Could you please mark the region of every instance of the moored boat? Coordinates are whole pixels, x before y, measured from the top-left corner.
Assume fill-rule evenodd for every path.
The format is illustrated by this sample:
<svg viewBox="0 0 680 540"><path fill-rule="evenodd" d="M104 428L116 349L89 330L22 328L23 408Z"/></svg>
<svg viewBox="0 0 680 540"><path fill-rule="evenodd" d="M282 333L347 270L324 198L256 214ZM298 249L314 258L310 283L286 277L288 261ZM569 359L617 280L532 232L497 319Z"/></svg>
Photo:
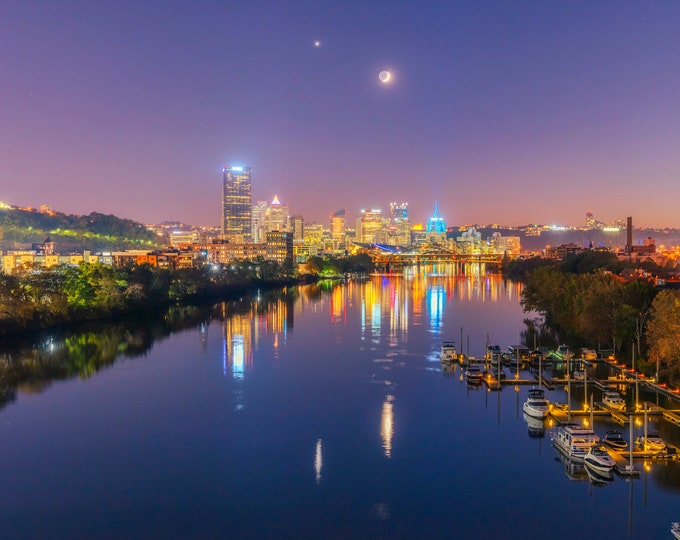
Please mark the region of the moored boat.
<svg viewBox="0 0 680 540"><path fill-rule="evenodd" d="M600 474L605 475L610 475L615 465L615 461L609 454L604 446L595 444L597 445L592 446L588 452L584 457L584 463L586 467L591 469Z"/></svg>
<svg viewBox="0 0 680 540"><path fill-rule="evenodd" d="M628 445L627 441L624 439L619 431L611 430L612 431L607 431L602 441L604 443L616 450L624 450Z"/></svg>
<svg viewBox="0 0 680 540"><path fill-rule="evenodd" d="M457 350L454 341L444 341L441 346L440 355L440 360L443 362L454 362L457 357Z"/></svg>
<svg viewBox="0 0 680 540"><path fill-rule="evenodd" d="M593 349L586 348L582 348L581 351L581 355L582 359L587 360L593 360L597 359L597 352Z"/></svg>
<svg viewBox="0 0 680 540"><path fill-rule="evenodd" d="M618 411L624 410L626 406L625 402L619 393L615 391L608 390L603 393L602 402L603 404L611 409Z"/></svg>
<svg viewBox="0 0 680 540"><path fill-rule="evenodd" d="M467 368L465 373L467 382L471 384L478 384L482 382L483 378L483 372L480 366L476 364L470 364Z"/></svg>
<svg viewBox="0 0 680 540"><path fill-rule="evenodd" d="M558 430L557 435L554 440L555 447L562 453L569 458L577 462L583 462L585 456L593 446L599 442L599 438L592 429L588 428L572 423L561 425Z"/></svg>
<svg viewBox="0 0 680 540"><path fill-rule="evenodd" d="M640 447L643 451L650 452L663 452L666 448L665 442L657 432L649 432L646 438L644 436L640 436L636 438L635 444Z"/></svg>
<svg viewBox="0 0 680 540"><path fill-rule="evenodd" d="M523 412L527 415L536 418L543 418L547 417L550 411L549 402L545 396L545 390L538 388L533 388L528 390L528 396L523 405Z"/></svg>

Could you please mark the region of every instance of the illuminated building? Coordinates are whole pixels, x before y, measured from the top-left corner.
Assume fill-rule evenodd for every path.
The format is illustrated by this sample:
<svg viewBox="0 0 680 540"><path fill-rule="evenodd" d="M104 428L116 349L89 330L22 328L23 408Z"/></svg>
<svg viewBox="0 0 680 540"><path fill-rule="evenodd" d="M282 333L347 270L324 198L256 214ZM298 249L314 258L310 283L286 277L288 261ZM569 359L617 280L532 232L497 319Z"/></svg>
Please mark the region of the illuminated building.
<svg viewBox="0 0 680 540"><path fill-rule="evenodd" d="M232 241L250 242L252 238L252 211L251 188L251 167L225 165L223 169L222 214L222 233Z"/></svg>
<svg viewBox="0 0 680 540"><path fill-rule="evenodd" d="M293 257L293 234L283 231L272 231L266 233L266 251L268 260L273 260L281 264L288 260L292 261Z"/></svg>
<svg viewBox="0 0 680 540"><path fill-rule="evenodd" d="M267 210L265 220L265 232L280 231L288 231L288 207L282 206L277 196L275 195Z"/></svg>
<svg viewBox="0 0 680 540"><path fill-rule="evenodd" d="M371 243L375 242L379 232L382 228L382 215L380 209L374 209L368 210L362 209L361 214L357 222L357 236L362 243Z"/></svg>
<svg viewBox="0 0 680 540"><path fill-rule="evenodd" d="M589 229L594 229L595 227L595 220L592 212L587 210L586 215L586 228Z"/></svg>
<svg viewBox="0 0 680 540"><path fill-rule="evenodd" d="M294 244L299 244L303 243L304 237L304 220L302 215L293 215L290 220L290 224L292 231Z"/></svg>
<svg viewBox="0 0 680 540"><path fill-rule="evenodd" d="M265 219L268 206L267 201L257 201L252 208L252 241L255 243L259 243L264 241L265 225Z"/></svg>
<svg viewBox="0 0 680 540"><path fill-rule="evenodd" d="M405 221L408 222L408 203L401 203L391 202L390 205L390 221L393 222Z"/></svg>
<svg viewBox="0 0 680 540"><path fill-rule="evenodd" d="M408 212L408 203L403 202L399 203L392 202L390 205L390 222L389 227L385 241L388 245L399 245L403 246L410 245L412 242Z"/></svg>
<svg viewBox="0 0 680 540"><path fill-rule="evenodd" d="M438 204L436 202L433 216L428 220L427 229L428 233L434 232L435 233L446 233L446 223L439 211Z"/></svg>
<svg viewBox="0 0 680 540"><path fill-rule="evenodd" d="M342 208L330 215L330 221L331 235L337 247L343 246L345 243L345 232L346 210Z"/></svg>

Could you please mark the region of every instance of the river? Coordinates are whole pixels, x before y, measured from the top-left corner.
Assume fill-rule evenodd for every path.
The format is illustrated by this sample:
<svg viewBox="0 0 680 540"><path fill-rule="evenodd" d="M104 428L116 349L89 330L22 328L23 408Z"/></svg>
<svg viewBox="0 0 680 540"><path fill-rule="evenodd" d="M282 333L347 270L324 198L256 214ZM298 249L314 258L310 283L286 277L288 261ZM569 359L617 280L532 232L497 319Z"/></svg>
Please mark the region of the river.
<svg viewBox="0 0 680 540"><path fill-rule="evenodd" d="M551 538L670 538L670 522L680 520L680 463L672 461L637 462L641 478L592 484L583 470L562 461L551 443L554 425L532 431L521 415L529 385L507 385L499 392L467 387L459 365L443 371L438 355L442 340L454 340L465 353L483 355L487 341L504 347L520 343L525 317L519 305L521 287L475 265L414 268L402 276L376 276L363 281L318 284L259 294L207 308L174 308L158 321L133 321L53 335L0 352L0 501L2 538L523 538L539 535ZM679 430L658 419L652 423L670 443L680 444ZM601 435L617 426L596 417L594 430ZM564 387L548 392L550 401L567 402ZM572 394L572 404L584 399L582 386Z"/></svg>

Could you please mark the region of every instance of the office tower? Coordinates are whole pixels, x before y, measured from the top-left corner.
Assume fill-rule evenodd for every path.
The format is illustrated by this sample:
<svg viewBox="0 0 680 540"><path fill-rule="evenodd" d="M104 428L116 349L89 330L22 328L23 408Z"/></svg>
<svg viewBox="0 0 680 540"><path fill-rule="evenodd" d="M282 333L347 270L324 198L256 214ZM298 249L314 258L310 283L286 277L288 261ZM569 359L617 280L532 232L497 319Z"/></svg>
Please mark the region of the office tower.
<svg viewBox="0 0 680 540"><path fill-rule="evenodd" d="M345 230L346 212L345 208L341 208L330 215L330 223L331 235L337 248L345 243Z"/></svg>
<svg viewBox="0 0 680 540"><path fill-rule="evenodd" d="M266 227L265 225L266 232L279 231L287 231L288 211L288 207L282 206L277 196L275 195L268 208L265 223L266 221Z"/></svg>
<svg viewBox="0 0 680 540"><path fill-rule="evenodd" d="M439 211L438 203L436 203L433 215L429 220L427 226L427 233L433 232L438 233L446 233L446 223Z"/></svg>
<svg viewBox="0 0 680 540"><path fill-rule="evenodd" d="M232 241L239 242L250 242L252 238L252 211L251 188L251 167L225 165L223 169L222 216L222 233Z"/></svg>
<svg viewBox="0 0 680 540"><path fill-rule="evenodd" d="M295 244L299 244L303 242L304 238L304 220L302 215L295 215L291 217L290 222L293 236L293 240Z"/></svg>
<svg viewBox="0 0 680 540"><path fill-rule="evenodd" d="M594 229L596 224L593 213L591 211L587 211L586 214L586 228L590 229Z"/></svg>
<svg viewBox="0 0 680 540"><path fill-rule="evenodd" d="M390 205L390 221L394 223L401 221L408 221L408 203L401 203L391 202Z"/></svg>
<svg viewBox="0 0 680 540"><path fill-rule="evenodd" d="M379 236L379 233L382 228L382 215L380 209L374 209L368 210L362 209L358 224L360 228L360 241L364 243L372 243L376 241L376 237Z"/></svg>
<svg viewBox="0 0 680 540"><path fill-rule="evenodd" d="M263 243L265 239L265 225L266 215L268 208L268 201L258 201L253 205L252 212L252 241L255 243Z"/></svg>

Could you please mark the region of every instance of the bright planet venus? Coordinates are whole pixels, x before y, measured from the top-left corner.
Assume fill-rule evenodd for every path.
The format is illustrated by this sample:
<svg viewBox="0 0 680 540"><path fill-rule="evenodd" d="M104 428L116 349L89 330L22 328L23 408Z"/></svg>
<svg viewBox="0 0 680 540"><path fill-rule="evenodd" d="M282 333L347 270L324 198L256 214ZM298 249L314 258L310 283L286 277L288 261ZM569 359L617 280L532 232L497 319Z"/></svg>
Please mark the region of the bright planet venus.
<svg viewBox="0 0 680 540"><path fill-rule="evenodd" d="M391 81L392 75L389 71L384 70L380 72L378 76L380 80L383 83L387 83Z"/></svg>

